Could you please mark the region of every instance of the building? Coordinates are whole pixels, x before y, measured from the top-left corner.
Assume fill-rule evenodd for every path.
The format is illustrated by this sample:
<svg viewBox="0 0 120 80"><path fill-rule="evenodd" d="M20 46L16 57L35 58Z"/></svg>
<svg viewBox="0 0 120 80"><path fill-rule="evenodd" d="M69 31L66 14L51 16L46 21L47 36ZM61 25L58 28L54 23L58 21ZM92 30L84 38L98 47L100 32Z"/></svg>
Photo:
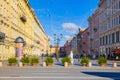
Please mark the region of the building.
<svg viewBox="0 0 120 80"><path fill-rule="evenodd" d="M65 49L66 55L69 55L71 50L71 38L69 38L65 43L64 45Z"/></svg>
<svg viewBox="0 0 120 80"><path fill-rule="evenodd" d="M15 56L15 52L16 46L14 42L16 38L20 36L25 40L24 49L24 54L33 55L40 55L42 53L46 53L49 46L49 39L44 30L42 26L36 16L34 12L34 11L29 4L28 0L0 0L0 60L6 60L10 57L14 57Z"/></svg>
<svg viewBox="0 0 120 80"><path fill-rule="evenodd" d="M71 40L69 44L71 48L70 50L72 50L74 57L80 57L82 54L82 35L84 31L84 29L80 28L79 29L79 33L74 36ZM69 48L68 49L69 51Z"/></svg>
<svg viewBox="0 0 120 80"><path fill-rule="evenodd" d="M74 37L73 37L70 43L72 52L73 52L74 56L78 54L77 45L77 36L76 36Z"/></svg>
<svg viewBox="0 0 120 80"><path fill-rule="evenodd" d="M90 28L89 27L83 31L82 36L83 36L82 39L82 51L83 55L90 55L90 31L89 30Z"/></svg>
<svg viewBox="0 0 120 80"><path fill-rule="evenodd" d="M100 53L102 54L111 55L111 56L113 55L111 51L113 48L120 48L120 0L100 0L99 7L99 31L100 39L99 37L100 41Z"/></svg>
<svg viewBox="0 0 120 80"><path fill-rule="evenodd" d="M89 38L90 42L90 52L91 56L96 57L94 56L98 56L100 51L99 48L100 44L99 41L99 10L97 9L93 15L89 17L88 22L89 22L90 36L90 40Z"/></svg>

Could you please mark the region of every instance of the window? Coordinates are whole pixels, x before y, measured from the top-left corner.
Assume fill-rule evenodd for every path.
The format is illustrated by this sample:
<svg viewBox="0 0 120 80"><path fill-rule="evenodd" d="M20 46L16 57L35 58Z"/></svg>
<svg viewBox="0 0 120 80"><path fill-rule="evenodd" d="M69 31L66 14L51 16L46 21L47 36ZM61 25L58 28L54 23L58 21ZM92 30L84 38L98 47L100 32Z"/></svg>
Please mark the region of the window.
<svg viewBox="0 0 120 80"><path fill-rule="evenodd" d="M102 38L100 38L100 45L102 45Z"/></svg>
<svg viewBox="0 0 120 80"><path fill-rule="evenodd" d="M103 36L103 46L105 42L105 38Z"/></svg>
<svg viewBox="0 0 120 80"><path fill-rule="evenodd" d="M115 41L114 33L112 33L112 43L116 42Z"/></svg>
<svg viewBox="0 0 120 80"><path fill-rule="evenodd" d="M111 36L110 38L111 35L109 33L109 45L111 42L111 38L110 40Z"/></svg>
<svg viewBox="0 0 120 80"><path fill-rule="evenodd" d="M119 17L119 25L120 23L120 15Z"/></svg>
<svg viewBox="0 0 120 80"><path fill-rule="evenodd" d="M119 42L119 31L117 31L116 34L116 42Z"/></svg>
<svg viewBox="0 0 120 80"><path fill-rule="evenodd" d="M108 44L108 36L106 34L106 44Z"/></svg>
<svg viewBox="0 0 120 80"><path fill-rule="evenodd" d="M119 10L120 8L120 1L119 3Z"/></svg>

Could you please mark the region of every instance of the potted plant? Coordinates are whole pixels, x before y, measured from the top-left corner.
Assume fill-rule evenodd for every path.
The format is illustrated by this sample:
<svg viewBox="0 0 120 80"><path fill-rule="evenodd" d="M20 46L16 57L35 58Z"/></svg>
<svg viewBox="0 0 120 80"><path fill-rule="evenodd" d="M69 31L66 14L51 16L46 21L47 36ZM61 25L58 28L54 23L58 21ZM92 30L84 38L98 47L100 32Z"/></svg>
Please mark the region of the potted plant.
<svg viewBox="0 0 120 80"><path fill-rule="evenodd" d="M67 66L71 64L71 59L68 57L63 57L62 60L61 60L65 67L66 66ZM65 65L65 63L66 61L68 65Z"/></svg>
<svg viewBox="0 0 120 80"><path fill-rule="evenodd" d="M29 64L30 60L28 57L23 57L21 60L21 61L23 64L23 66L27 66Z"/></svg>
<svg viewBox="0 0 120 80"><path fill-rule="evenodd" d="M105 66L107 63L107 59L102 56L100 57L99 57L97 61L100 66Z"/></svg>
<svg viewBox="0 0 120 80"><path fill-rule="evenodd" d="M45 60L47 66L51 66L52 65L54 61L52 57L47 57Z"/></svg>
<svg viewBox="0 0 120 80"><path fill-rule="evenodd" d="M37 66L39 62L39 58L35 57L32 57L30 61L32 65L33 66Z"/></svg>
<svg viewBox="0 0 120 80"><path fill-rule="evenodd" d="M87 66L90 60L88 57L82 57L80 60L80 62L82 65L83 66Z"/></svg>
<svg viewBox="0 0 120 80"><path fill-rule="evenodd" d="M17 59L15 58L10 58L9 57L8 62L10 66L15 66L17 63Z"/></svg>

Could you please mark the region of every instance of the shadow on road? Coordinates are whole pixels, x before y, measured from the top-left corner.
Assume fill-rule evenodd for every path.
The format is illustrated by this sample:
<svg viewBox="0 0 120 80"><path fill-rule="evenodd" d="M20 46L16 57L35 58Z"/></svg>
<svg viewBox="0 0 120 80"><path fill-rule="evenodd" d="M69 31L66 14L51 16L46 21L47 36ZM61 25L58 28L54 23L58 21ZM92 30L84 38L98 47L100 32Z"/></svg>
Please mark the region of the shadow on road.
<svg viewBox="0 0 120 80"><path fill-rule="evenodd" d="M82 72L82 73L95 76L103 77L110 78L116 80L120 80L120 72Z"/></svg>

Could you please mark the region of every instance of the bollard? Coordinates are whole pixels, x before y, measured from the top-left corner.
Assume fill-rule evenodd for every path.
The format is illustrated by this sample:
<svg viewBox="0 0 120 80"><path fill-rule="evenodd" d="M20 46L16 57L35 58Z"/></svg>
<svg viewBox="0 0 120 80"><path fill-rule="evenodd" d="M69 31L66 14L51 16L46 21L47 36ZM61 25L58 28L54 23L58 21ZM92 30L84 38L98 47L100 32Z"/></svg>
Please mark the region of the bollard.
<svg viewBox="0 0 120 80"><path fill-rule="evenodd" d="M88 64L88 67L92 67L92 63L90 61Z"/></svg>
<svg viewBox="0 0 120 80"><path fill-rule="evenodd" d="M21 61L19 64L19 67L23 67L23 63Z"/></svg>
<svg viewBox="0 0 120 80"><path fill-rule="evenodd" d="M115 61L113 64L113 67L117 67L117 63Z"/></svg>
<svg viewBox="0 0 120 80"><path fill-rule="evenodd" d="M46 67L46 62L43 62L43 67Z"/></svg>
<svg viewBox="0 0 120 80"><path fill-rule="evenodd" d="M68 67L68 63L66 61L64 64L64 67Z"/></svg>
<svg viewBox="0 0 120 80"><path fill-rule="evenodd" d="M0 67L2 67L2 62L0 62Z"/></svg>

